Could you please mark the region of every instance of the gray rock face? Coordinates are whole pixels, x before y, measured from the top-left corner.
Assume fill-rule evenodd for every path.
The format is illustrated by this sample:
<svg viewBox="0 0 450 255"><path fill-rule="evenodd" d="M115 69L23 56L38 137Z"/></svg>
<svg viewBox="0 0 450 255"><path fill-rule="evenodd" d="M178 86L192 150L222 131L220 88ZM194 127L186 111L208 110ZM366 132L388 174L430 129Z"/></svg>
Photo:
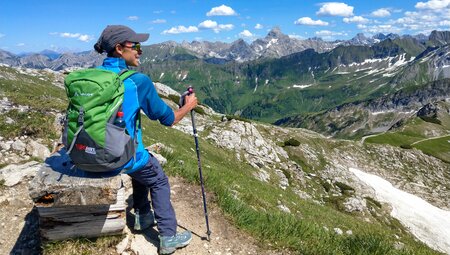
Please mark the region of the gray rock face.
<svg viewBox="0 0 450 255"><path fill-rule="evenodd" d="M358 197L350 197L344 202L345 210L348 212L356 212L354 211L361 212L367 210L366 200L362 198Z"/></svg>
<svg viewBox="0 0 450 255"><path fill-rule="evenodd" d="M38 158L43 160L50 156L50 150L45 146L41 144L36 141L32 140L30 140L27 145L26 147L26 151L30 156Z"/></svg>
<svg viewBox="0 0 450 255"><path fill-rule="evenodd" d="M429 37L429 40L434 43L434 45L438 46L441 45L445 45L450 43L450 31L439 31L433 30L435 31L432 31Z"/></svg>
<svg viewBox="0 0 450 255"><path fill-rule="evenodd" d="M226 123L220 123L217 128L210 133L207 138L212 140L221 147L234 150L239 153L244 151L244 156L247 161L252 164L263 166L281 162L280 156L285 157L285 155L280 155L275 148L276 146L273 142L264 139L255 126L250 123L232 120Z"/></svg>
<svg viewBox="0 0 450 255"><path fill-rule="evenodd" d="M6 182L3 184L9 187L13 186L19 183L24 180L25 177L34 177L41 166L41 164L35 161L30 161L25 164L21 165L18 165L12 164L0 169L0 179L2 179Z"/></svg>

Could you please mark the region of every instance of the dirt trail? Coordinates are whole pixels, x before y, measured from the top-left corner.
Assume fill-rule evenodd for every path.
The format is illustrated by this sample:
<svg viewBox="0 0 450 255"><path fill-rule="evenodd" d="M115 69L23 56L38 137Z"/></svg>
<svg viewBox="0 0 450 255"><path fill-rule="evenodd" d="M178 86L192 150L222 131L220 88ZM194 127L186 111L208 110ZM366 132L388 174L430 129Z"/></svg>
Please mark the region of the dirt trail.
<svg viewBox="0 0 450 255"><path fill-rule="evenodd" d="M289 254L277 251L269 251L258 246L255 240L233 226L216 205L211 202L212 195L207 195L210 228L212 232L211 241L202 240L206 235L206 227L200 186L194 186L185 182L180 178L171 177L172 199L178 221L180 232L184 227L193 233L193 239L190 245L182 249L177 250L176 254L213 254L217 255L238 254ZM10 187L3 187L0 191L0 254L40 254L40 243L38 233L38 214L33 210L33 204L28 195L28 180L23 180L20 184ZM134 254L145 255L156 254L156 248L158 241L156 228L144 231L129 233L128 247L123 254ZM132 217L127 217L127 225L131 226L133 221ZM111 247L110 254L117 254L115 247ZM142 243L136 242L133 249L133 239L140 239ZM151 249L143 249L144 246Z"/></svg>
<svg viewBox="0 0 450 255"><path fill-rule="evenodd" d="M193 239L190 245L185 248L178 251L177 254L282 254L278 252L268 251L257 246L254 240L243 233L234 226L224 217L219 208L210 201L212 196L207 193L207 199L210 228L212 233L210 242L201 239L206 237L206 225L203 210L203 206L201 190L200 186L193 186L184 182L179 178L170 178L172 193L172 199L176 213L179 226L182 226L193 232Z"/></svg>

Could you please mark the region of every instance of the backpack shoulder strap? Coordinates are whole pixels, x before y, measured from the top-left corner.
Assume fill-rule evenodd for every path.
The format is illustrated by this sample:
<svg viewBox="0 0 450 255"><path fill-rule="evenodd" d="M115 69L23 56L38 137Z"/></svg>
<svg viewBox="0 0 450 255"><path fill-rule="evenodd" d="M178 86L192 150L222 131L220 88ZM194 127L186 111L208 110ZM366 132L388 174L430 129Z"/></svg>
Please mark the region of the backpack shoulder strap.
<svg viewBox="0 0 450 255"><path fill-rule="evenodd" d="M118 74L118 75L122 82L126 79L130 77L132 75L136 73L137 73L137 71L126 69L122 69Z"/></svg>

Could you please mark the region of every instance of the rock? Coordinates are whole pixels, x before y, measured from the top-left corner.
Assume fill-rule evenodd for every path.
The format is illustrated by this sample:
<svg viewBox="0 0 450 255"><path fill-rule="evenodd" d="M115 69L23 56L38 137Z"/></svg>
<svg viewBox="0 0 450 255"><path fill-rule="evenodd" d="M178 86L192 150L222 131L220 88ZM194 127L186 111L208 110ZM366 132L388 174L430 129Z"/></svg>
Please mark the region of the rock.
<svg viewBox="0 0 450 255"><path fill-rule="evenodd" d="M334 230L336 234L341 235L343 234L343 231L339 228L335 228L332 230Z"/></svg>
<svg viewBox="0 0 450 255"><path fill-rule="evenodd" d="M180 93L179 93L168 86L158 82L154 82L155 89L159 92L158 93L167 97L170 95L174 95L179 97L181 96Z"/></svg>
<svg viewBox="0 0 450 255"><path fill-rule="evenodd" d="M394 243L394 247L396 250L400 250L404 248L405 244L401 242L397 241Z"/></svg>
<svg viewBox="0 0 450 255"><path fill-rule="evenodd" d="M40 166L34 179L30 182L29 193L33 201L37 201L47 194L52 194L53 203L52 206L85 205L106 205L116 203L118 190L122 187L122 180L121 175L105 173L92 173L79 170L70 163L70 159L63 149L49 157L44 164Z"/></svg>
<svg viewBox="0 0 450 255"><path fill-rule="evenodd" d="M4 150L6 151L10 150L11 146L13 142L11 141L8 141L0 143L0 147Z"/></svg>
<svg viewBox="0 0 450 255"><path fill-rule="evenodd" d="M120 243L116 245L116 250L118 254L121 254L127 249L130 237L128 234Z"/></svg>
<svg viewBox="0 0 450 255"><path fill-rule="evenodd" d="M282 211L286 213L291 213L290 209L286 206L281 204L280 204L276 206L278 207L276 208L278 208Z"/></svg>
<svg viewBox="0 0 450 255"><path fill-rule="evenodd" d="M14 120L9 117L7 117L5 121L5 123L11 125L9 124L13 124L16 122Z"/></svg>
<svg viewBox="0 0 450 255"><path fill-rule="evenodd" d="M20 165L9 165L1 169L0 170L0 179L6 180L5 181L4 185L8 186L9 187L13 186L19 183L23 180L24 177L34 177L41 166L41 164L35 161L30 161L32 162L27 162L26 164Z"/></svg>
<svg viewBox="0 0 450 255"><path fill-rule="evenodd" d="M50 156L50 150L45 146L33 140L30 140L27 145L26 147L26 151L30 156L38 158L43 160L46 158Z"/></svg>
<svg viewBox="0 0 450 255"><path fill-rule="evenodd" d="M153 153L155 152L151 153L159 162L161 166L163 166L167 163L167 159L161 155L157 153Z"/></svg>
<svg viewBox="0 0 450 255"><path fill-rule="evenodd" d="M264 182L268 182L270 179L270 175L267 173L268 172L262 169L258 170L260 171L254 173L254 176L259 180Z"/></svg>
<svg viewBox="0 0 450 255"><path fill-rule="evenodd" d="M147 147L146 149L150 151L150 152L154 152L160 154L164 151L165 152L172 154L173 153L173 149L166 145L162 143L156 143Z"/></svg>
<svg viewBox="0 0 450 255"><path fill-rule="evenodd" d="M133 239L131 241L130 250L135 253L133 254L144 255L157 255L158 253L158 248L146 239L146 237L142 235L134 235Z"/></svg>
<svg viewBox="0 0 450 255"><path fill-rule="evenodd" d="M275 172L278 176L279 177L280 177L279 187L284 190L289 186L289 181L285 175L284 174L282 170L277 170L279 169L275 170Z"/></svg>
<svg viewBox="0 0 450 255"><path fill-rule="evenodd" d="M12 149L16 150L17 151L24 152L26 148L26 144L22 141L19 139L18 139L14 141L12 145Z"/></svg>
<svg viewBox="0 0 450 255"><path fill-rule="evenodd" d="M218 145L223 148L235 150L238 153L242 153L244 157L253 167L255 164L261 168L261 166L273 165L274 163L281 162L280 156L286 158L287 154L284 150L275 145L273 141L269 139L265 139L257 129L254 124L242 121L238 121L233 118L231 121L218 123L207 137Z"/></svg>
<svg viewBox="0 0 450 255"><path fill-rule="evenodd" d="M345 211L350 212L358 211L361 212L367 209L366 200L362 198L358 197L351 197L347 199L346 199L345 203L344 201Z"/></svg>

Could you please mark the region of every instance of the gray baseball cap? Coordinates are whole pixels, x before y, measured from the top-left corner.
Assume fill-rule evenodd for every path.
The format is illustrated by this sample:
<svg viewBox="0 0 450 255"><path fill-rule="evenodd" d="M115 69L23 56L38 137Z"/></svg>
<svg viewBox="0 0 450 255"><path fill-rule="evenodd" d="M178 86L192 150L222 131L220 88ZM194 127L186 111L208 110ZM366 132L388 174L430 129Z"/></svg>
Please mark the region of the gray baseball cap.
<svg viewBox="0 0 450 255"><path fill-rule="evenodd" d="M147 41L149 37L149 33L137 33L129 27L121 25L108 25L103 31L94 47L95 50L100 53L105 52L109 52L114 49L117 44L123 43L127 41L132 42L143 42Z"/></svg>

